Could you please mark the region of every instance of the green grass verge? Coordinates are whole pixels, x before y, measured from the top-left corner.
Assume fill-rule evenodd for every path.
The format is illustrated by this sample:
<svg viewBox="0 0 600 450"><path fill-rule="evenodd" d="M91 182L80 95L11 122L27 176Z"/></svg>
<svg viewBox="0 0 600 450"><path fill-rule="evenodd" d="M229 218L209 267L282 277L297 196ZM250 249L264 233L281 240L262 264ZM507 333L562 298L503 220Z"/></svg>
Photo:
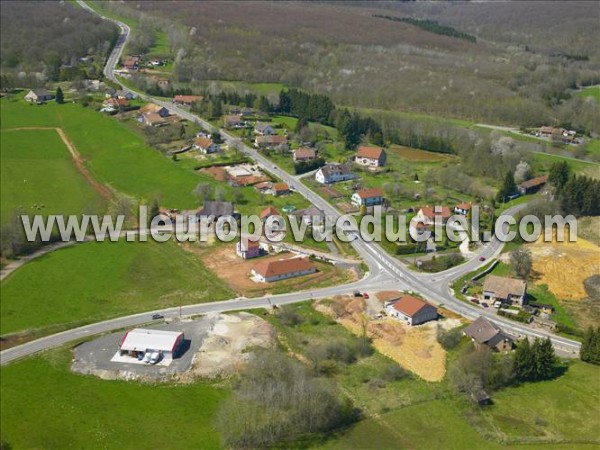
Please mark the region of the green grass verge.
<svg viewBox="0 0 600 450"><path fill-rule="evenodd" d="M67 328L74 322L95 322L112 317L159 308L226 299L235 295L193 255L182 250L173 241L159 244L152 241L144 242L93 242L74 245L48 254L31 261L1 282L1 316L0 320L2 335L24 330L63 325Z"/></svg>
<svg viewBox="0 0 600 450"><path fill-rule="evenodd" d="M151 448L219 448L219 437L213 425L218 405L228 394L228 390L204 382L182 385L157 385L123 381L106 381L95 377L75 374L69 370L71 351L66 349L56 349L45 354L14 363L1 369L1 412L2 440L14 448L34 448L55 449L78 448L111 448L128 449Z"/></svg>

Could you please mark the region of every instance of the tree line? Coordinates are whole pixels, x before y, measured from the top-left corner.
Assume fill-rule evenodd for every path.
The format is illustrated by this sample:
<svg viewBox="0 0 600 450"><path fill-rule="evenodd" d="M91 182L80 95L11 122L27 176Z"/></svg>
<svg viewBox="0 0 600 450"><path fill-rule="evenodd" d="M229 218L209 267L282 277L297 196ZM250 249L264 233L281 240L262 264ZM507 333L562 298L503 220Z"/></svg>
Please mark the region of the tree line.
<svg viewBox="0 0 600 450"><path fill-rule="evenodd" d="M596 180L588 177L574 174L570 171L569 164L565 161L553 163L550 169L548 177L548 181L554 186L555 192L561 207L563 214L571 214L577 217L584 216L596 216L600 215L600 180Z"/></svg>
<svg viewBox="0 0 600 450"><path fill-rule="evenodd" d="M584 333L583 339L580 351L580 357L582 361L590 363L597 365L600 365L600 327L594 328L590 326Z"/></svg>
<svg viewBox="0 0 600 450"><path fill-rule="evenodd" d="M404 22L424 30L435 34L442 35L465 40L475 43L476 41L476 37L470 34L456 30L455 28L445 25L441 25L438 21L426 19L419 19L408 17L397 17L386 15L381 15L375 14L373 17L399 22Z"/></svg>

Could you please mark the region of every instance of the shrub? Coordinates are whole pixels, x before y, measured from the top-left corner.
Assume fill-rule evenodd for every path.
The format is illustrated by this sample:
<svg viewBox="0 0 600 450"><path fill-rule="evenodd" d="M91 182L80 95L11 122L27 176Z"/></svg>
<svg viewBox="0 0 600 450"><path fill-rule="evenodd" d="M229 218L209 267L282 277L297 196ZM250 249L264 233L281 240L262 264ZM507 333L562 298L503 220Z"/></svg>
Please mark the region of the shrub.
<svg viewBox="0 0 600 450"><path fill-rule="evenodd" d="M462 338L462 332L459 328L455 328L450 330L445 331L440 327L438 327L437 334L437 340L440 344L445 350L450 350L456 348L459 344Z"/></svg>
<svg viewBox="0 0 600 450"><path fill-rule="evenodd" d="M394 363L392 363L385 366L382 371L381 376L382 379L390 382L393 381L397 381L406 378L410 376L409 372L399 365Z"/></svg>

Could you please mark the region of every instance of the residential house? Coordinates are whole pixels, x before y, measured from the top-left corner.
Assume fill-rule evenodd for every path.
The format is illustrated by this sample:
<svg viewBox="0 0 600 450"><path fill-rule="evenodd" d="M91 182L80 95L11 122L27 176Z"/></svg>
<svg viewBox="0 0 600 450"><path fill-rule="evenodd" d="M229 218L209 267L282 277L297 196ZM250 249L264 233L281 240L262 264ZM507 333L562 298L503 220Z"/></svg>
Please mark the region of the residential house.
<svg viewBox="0 0 600 450"><path fill-rule="evenodd" d="M274 185L273 183L272 191L274 196L279 196L286 195L290 193L290 189L288 184L284 183L275 183Z"/></svg>
<svg viewBox="0 0 600 450"><path fill-rule="evenodd" d="M149 103L140 108L140 112L143 114L152 113L158 114L160 117L164 118L169 117L170 113L168 109L162 106L153 103Z"/></svg>
<svg viewBox="0 0 600 450"><path fill-rule="evenodd" d="M120 99L124 99L131 100L135 98L135 95L132 93L123 89L119 89L114 92L113 97Z"/></svg>
<svg viewBox="0 0 600 450"><path fill-rule="evenodd" d="M112 108L113 110L117 110L121 108L126 108L130 106L129 102L127 99L123 98L108 98L110 99L106 99L103 103L104 108Z"/></svg>
<svg viewBox="0 0 600 450"><path fill-rule="evenodd" d="M287 144L287 137L280 135L266 135L264 136L257 136L255 139L255 146L258 148L272 148L276 147L280 145Z"/></svg>
<svg viewBox="0 0 600 450"><path fill-rule="evenodd" d="M231 115L225 115L223 118L223 124L225 128L241 128L242 126L242 116L239 114L233 114Z"/></svg>
<svg viewBox="0 0 600 450"><path fill-rule="evenodd" d="M515 304L521 306L525 303L527 283L523 280L507 277L503 277L492 275L488 275L485 279L483 287L483 296L484 300L494 301L501 301L502 303Z"/></svg>
<svg viewBox="0 0 600 450"><path fill-rule="evenodd" d="M159 127L167 124L166 120L157 113L149 112L150 113L145 113L142 115L143 121L146 126Z"/></svg>
<svg viewBox="0 0 600 450"><path fill-rule="evenodd" d="M260 262L253 267L251 273L259 282L271 282L311 274L317 271L316 266L307 259L303 258L293 258L275 261L266 261Z"/></svg>
<svg viewBox="0 0 600 450"><path fill-rule="evenodd" d="M234 208L232 202L218 201L205 201L202 208L195 214L199 218L203 217L207 218L212 217L215 221L222 217L234 217Z"/></svg>
<svg viewBox="0 0 600 450"><path fill-rule="evenodd" d="M219 146L211 139L207 137L198 137L194 142L193 147L201 153L206 154L216 153L220 150Z"/></svg>
<svg viewBox="0 0 600 450"><path fill-rule="evenodd" d="M481 316L462 331L465 335L471 338L476 345L485 345L493 350L501 352L506 352L512 350L514 344L514 340L500 329L497 325L488 320L482 316Z"/></svg>
<svg viewBox="0 0 600 450"><path fill-rule="evenodd" d="M257 122L254 128L255 135L256 134L257 134L261 136L274 135L276 134L275 130L270 124L266 123Z"/></svg>
<svg viewBox="0 0 600 450"><path fill-rule="evenodd" d="M380 147L372 146L360 146L355 156L355 163L362 166L371 167L375 168L380 167L384 165L386 160L386 153L384 149Z"/></svg>
<svg viewBox="0 0 600 450"><path fill-rule="evenodd" d="M468 215L472 208L472 203L463 202L458 204L454 207L454 210L455 214L458 214L466 216Z"/></svg>
<svg viewBox="0 0 600 450"><path fill-rule="evenodd" d="M353 193L351 200L353 204L359 207L365 206L368 207L382 204L384 199L384 193L382 189L378 188L363 188Z"/></svg>
<svg viewBox="0 0 600 450"><path fill-rule="evenodd" d="M303 162L313 160L316 158L316 152L314 149L305 147L301 147L296 150L293 154L293 158L294 162Z"/></svg>
<svg viewBox="0 0 600 450"><path fill-rule="evenodd" d="M192 95L177 95L173 97L173 103L176 104L181 105L190 106L195 102L200 101L204 98L202 96Z"/></svg>
<svg viewBox="0 0 600 450"><path fill-rule="evenodd" d="M332 164L327 164L319 169L315 174L315 180L320 183L325 184L329 184L342 181L346 181L351 180L357 178L356 174L353 173L347 165L339 164Z"/></svg>
<svg viewBox="0 0 600 450"><path fill-rule="evenodd" d="M277 209L271 206L270 206L263 209L260 214L260 218L262 222L265 222L269 217L274 216L281 216L281 215Z"/></svg>
<svg viewBox="0 0 600 450"><path fill-rule="evenodd" d="M435 223L435 218L440 217L443 224L450 218L452 214L449 207L443 206L436 206L434 207L426 206L418 209L416 216L412 220L417 222L421 222L425 225L431 225Z"/></svg>
<svg viewBox="0 0 600 450"><path fill-rule="evenodd" d="M299 210L291 213L290 216L294 216L298 220L305 223L310 226L318 222L324 223L325 217L325 213L316 207L316 206L312 205L305 209Z"/></svg>
<svg viewBox="0 0 600 450"><path fill-rule="evenodd" d="M400 299L387 302L383 305L388 316L402 320L412 326L421 324L432 320L436 320L438 316L438 312L436 307L423 300L417 298L410 295L403 295Z"/></svg>
<svg viewBox="0 0 600 450"><path fill-rule="evenodd" d="M258 191L263 194L265 194L271 191L273 184L273 183L267 181L265 182L260 182L254 185L254 188Z"/></svg>
<svg viewBox="0 0 600 450"><path fill-rule="evenodd" d="M24 99L31 103L41 104L54 98L54 96L48 92L45 88L38 88L29 91L25 96Z"/></svg>
<svg viewBox="0 0 600 450"><path fill-rule="evenodd" d="M520 184L518 188L521 195L530 194L536 192L540 189L547 183L548 178L547 174L542 176L536 177L525 181Z"/></svg>
<svg viewBox="0 0 600 450"><path fill-rule="evenodd" d="M255 258L260 256L260 245L258 241L252 241L246 237L242 237L238 242L236 246L236 253L243 259L248 259Z"/></svg>
<svg viewBox="0 0 600 450"><path fill-rule="evenodd" d="M125 60L123 64L123 67L128 70L137 70L140 68L141 58L138 56L128 56Z"/></svg>

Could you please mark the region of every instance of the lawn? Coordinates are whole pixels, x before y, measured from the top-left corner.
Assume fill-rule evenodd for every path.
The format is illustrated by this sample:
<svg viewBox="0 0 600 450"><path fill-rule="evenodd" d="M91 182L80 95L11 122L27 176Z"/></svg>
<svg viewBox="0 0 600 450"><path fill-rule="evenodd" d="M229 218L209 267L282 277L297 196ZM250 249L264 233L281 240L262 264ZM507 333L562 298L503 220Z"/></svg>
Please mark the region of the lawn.
<svg viewBox="0 0 600 450"><path fill-rule="evenodd" d="M567 162L572 171L576 173L588 176L596 179L600 178L600 164L571 158L567 158L556 155L544 153L535 153L534 158L534 168L538 171L548 171L551 165L556 162L568 161Z"/></svg>
<svg viewBox="0 0 600 450"><path fill-rule="evenodd" d="M183 304L201 303L234 297L227 287L193 255L182 250L172 241L160 244L153 242L93 242L74 245L45 255L30 262L1 282L1 329L3 335L24 330L41 329L42 335L48 326L48 332L56 331L56 327L68 328L84 323L95 322L112 317Z"/></svg>
<svg viewBox="0 0 600 450"><path fill-rule="evenodd" d="M67 148L55 130L24 130L22 131L4 131L0 132L1 182L1 222L5 223L8 217L17 211L30 214L60 214L103 213L107 203L90 185L84 177L77 169Z"/></svg>
<svg viewBox="0 0 600 450"><path fill-rule="evenodd" d="M0 102L2 118L2 128L41 126L58 127L62 128L85 160L87 168L96 179L122 193L127 194L141 201L150 202L156 197L162 205L171 208L190 209L198 207L198 199L191 193L197 184L202 182L215 183L212 178L198 174L178 165L144 143L140 136L130 129L126 124L88 108L75 104L59 105L53 102L42 106L31 106L19 98L10 100L4 99Z"/></svg>
<svg viewBox="0 0 600 450"><path fill-rule="evenodd" d="M219 448L219 437L213 426L215 416L220 402L229 395L226 389L202 382L184 385L156 385L122 381L107 381L91 376L83 376L70 372L69 367L72 355L68 349L58 349L1 368L1 418L2 440L14 448L36 448L55 449L78 448L112 448L127 449L150 448Z"/></svg>
<svg viewBox="0 0 600 450"><path fill-rule="evenodd" d="M590 97L595 98L596 102L600 103L600 86L596 85L597 86L592 86L588 87L576 92L576 95L580 97Z"/></svg>

